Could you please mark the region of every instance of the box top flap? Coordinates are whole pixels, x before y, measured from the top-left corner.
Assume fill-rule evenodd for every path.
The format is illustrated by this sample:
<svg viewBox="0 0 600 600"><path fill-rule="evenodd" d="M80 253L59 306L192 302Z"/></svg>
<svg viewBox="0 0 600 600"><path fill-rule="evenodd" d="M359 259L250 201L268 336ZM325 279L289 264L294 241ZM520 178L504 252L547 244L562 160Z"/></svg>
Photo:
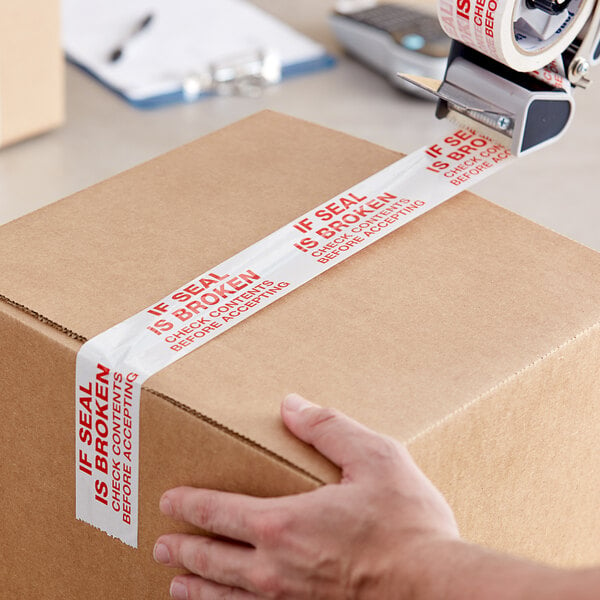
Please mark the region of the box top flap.
<svg viewBox="0 0 600 600"><path fill-rule="evenodd" d="M464 193L421 217L241 323L148 380L147 385L326 479L333 475L329 466L286 435L276 413L284 393L296 391L319 403L336 406L374 428L404 440L418 436L483 393L598 321L600 310L600 255L470 194ZM0 295L88 339L141 310L193 278L399 158L399 154L335 131L266 111L203 138L4 226L0 232Z"/></svg>

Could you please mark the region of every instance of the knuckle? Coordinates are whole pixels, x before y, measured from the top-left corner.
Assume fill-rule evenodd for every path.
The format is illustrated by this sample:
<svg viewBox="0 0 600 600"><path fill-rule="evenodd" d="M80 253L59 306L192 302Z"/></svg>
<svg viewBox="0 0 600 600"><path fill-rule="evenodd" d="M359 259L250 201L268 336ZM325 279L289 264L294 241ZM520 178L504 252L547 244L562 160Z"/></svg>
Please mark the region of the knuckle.
<svg viewBox="0 0 600 600"><path fill-rule="evenodd" d="M277 600L284 597L282 583L279 577L273 572L269 570L263 569L255 572L252 578L252 583L256 590L260 595L272 600Z"/></svg>
<svg viewBox="0 0 600 600"><path fill-rule="evenodd" d="M321 408L313 411L309 416L308 423L309 427L314 429L321 428L325 425L330 423L336 420L340 417L341 413L337 410L332 408Z"/></svg>
<svg viewBox="0 0 600 600"><path fill-rule="evenodd" d="M258 517L255 525L258 538L261 543L269 546L274 545L280 545L282 540L287 534L291 528L292 524L291 517L287 511L271 511Z"/></svg>
<svg viewBox="0 0 600 600"><path fill-rule="evenodd" d="M376 436L365 446L365 451L370 460L386 463L392 463L398 460L400 456L400 450L396 441L385 436Z"/></svg>
<svg viewBox="0 0 600 600"><path fill-rule="evenodd" d="M218 592L217 598L221 600L239 600L240 596L239 591L234 588L230 587L222 586ZM205 597L208 598L208 595Z"/></svg>
<svg viewBox="0 0 600 600"><path fill-rule="evenodd" d="M310 415L308 416L307 425L311 437L313 442L317 443L322 439L331 434L336 423L341 418L341 413L335 409L331 408L323 408L315 411Z"/></svg>
<svg viewBox="0 0 600 600"><path fill-rule="evenodd" d="M214 494L207 494L201 501L196 502L192 510L194 522L199 526L207 530L210 530L215 520L215 516L217 511L217 503Z"/></svg>
<svg viewBox="0 0 600 600"><path fill-rule="evenodd" d="M202 576L208 576L210 573L210 546L213 540L207 539L202 540L202 543L195 543L191 553L191 556L189 562L189 568L195 573Z"/></svg>

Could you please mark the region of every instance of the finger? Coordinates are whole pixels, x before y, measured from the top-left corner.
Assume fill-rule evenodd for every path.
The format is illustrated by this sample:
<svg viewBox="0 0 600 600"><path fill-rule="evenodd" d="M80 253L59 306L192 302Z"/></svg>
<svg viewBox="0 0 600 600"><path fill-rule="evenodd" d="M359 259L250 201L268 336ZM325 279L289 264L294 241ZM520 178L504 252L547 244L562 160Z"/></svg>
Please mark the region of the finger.
<svg viewBox="0 0 600 600"><path fill-rule="evenodd" d="M322 454L343 470L345 478L362 475L369 475L383 466L373 464L379 459L383 461L396 455L399 450L391 440L378 434L335 409L323 408L310 402L296 394L289 394L282 403L282 417L289 430L300 439L313 446Z"/></svg>
<svg viewBox="0 0 600 600"><path fill-rule="evenodd" d="M220 585L192 575L185 575L174 578L171 584L170 591L171 599L176 600L256 600L257 596L244 590Z"/></svg>
<svg viewBox="0 0 600 600"><path fill-rule="evenodd" d="M196 535L180 534L170 534L159 537L154 548L154 557L156 561L167 566L184 568L194 574L206 579L223 585L249 589L249 580L254 566L255 554L254 549L227 542Z"/></svg>
<svg viewBox="0 0 600 600"><path fill-rule="evenodd" d="M252 543L255 537L251 523L252 515L259 511L263 500L249 496L189 487L178 487L164 493L160 502L160 508L163 513L176 519L186 521L206 531L243 542Z"/></svg>

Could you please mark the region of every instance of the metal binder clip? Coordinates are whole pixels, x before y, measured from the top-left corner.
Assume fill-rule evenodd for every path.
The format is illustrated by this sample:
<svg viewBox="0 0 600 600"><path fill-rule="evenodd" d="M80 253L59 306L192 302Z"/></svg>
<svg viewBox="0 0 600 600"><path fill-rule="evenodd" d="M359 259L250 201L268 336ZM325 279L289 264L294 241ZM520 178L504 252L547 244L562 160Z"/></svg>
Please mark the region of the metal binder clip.
<svg viewBox="0 0 600 600"><path fill-rule="evenodd" d="M219 95L236 95L248 97L255 97L260 96L265 88L280 82L282 75L282 65L278 54L268 50L259 49L254 51L225 58L210 65L207 70L199 73L192 73L185 77L182 83L182 88L184 96L187 101L193 101L203 94L212 93Z"/></svg>

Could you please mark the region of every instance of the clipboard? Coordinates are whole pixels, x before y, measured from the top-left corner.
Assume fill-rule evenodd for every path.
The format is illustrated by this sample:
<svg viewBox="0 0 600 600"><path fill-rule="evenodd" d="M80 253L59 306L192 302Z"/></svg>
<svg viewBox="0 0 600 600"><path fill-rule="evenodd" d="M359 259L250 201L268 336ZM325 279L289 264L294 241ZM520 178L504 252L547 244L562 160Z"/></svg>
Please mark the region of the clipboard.
<svg viewBox="0 0 600 600"><path fill-rule="evenodd" d="M80 67L137 108L151 108L179 102L188 102L221 93L248 93L278 80L334 66L335 60L322 46L245 0L113 0L62 0L63 43L68 60ZM118 60L111 60L117 49L123 50Z"/></svg>

